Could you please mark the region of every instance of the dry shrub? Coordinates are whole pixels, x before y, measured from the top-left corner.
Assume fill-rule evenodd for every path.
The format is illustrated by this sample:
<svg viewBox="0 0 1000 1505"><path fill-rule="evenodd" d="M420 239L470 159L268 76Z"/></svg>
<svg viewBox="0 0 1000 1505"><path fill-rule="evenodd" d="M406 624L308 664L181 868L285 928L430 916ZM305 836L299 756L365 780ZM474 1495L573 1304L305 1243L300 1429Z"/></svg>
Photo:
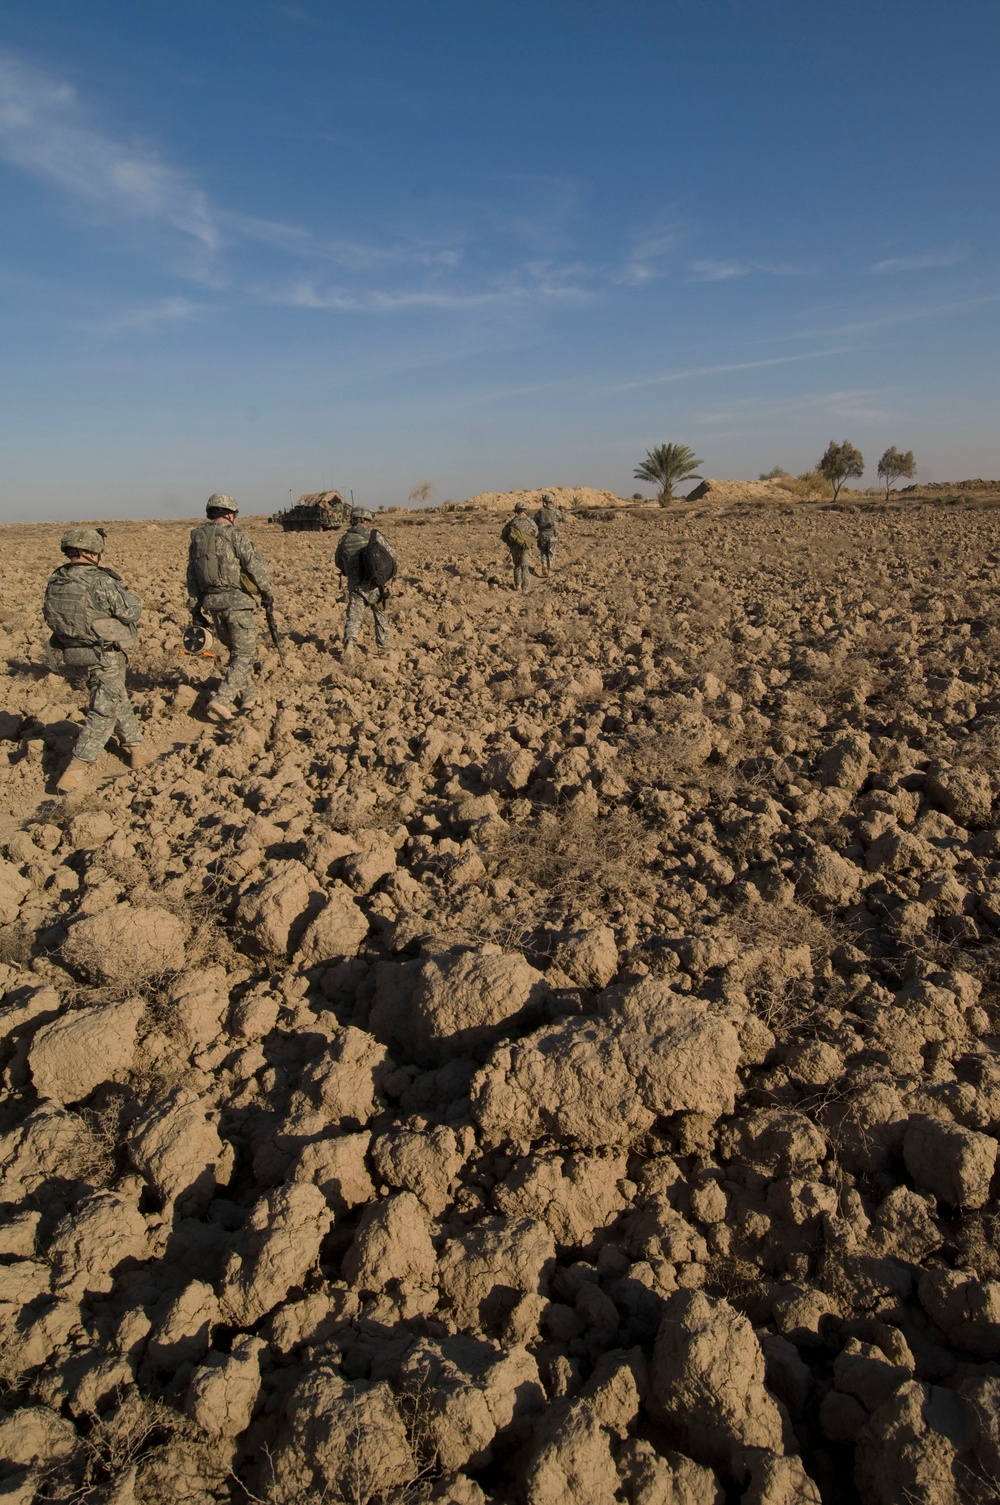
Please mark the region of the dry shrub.
<svg viewBox="0 0 1000 1505"><path fill-rule="evenodd" d="M540 945L539 931L552 911L544 898L532 902L519 898L514 905L506 906L478 891L463 907L456 919L456 939L461 938L474 945L496 944L504 952L538 953Z"/></svg>
<svg viewBox="0 0 1000 1505"><path fill-rule="evenodd" d="M230 971L237 963L237 953L223 926L223 911L226 887L221 878L210 874L198 891L186 889L181 893L167 889L161 890L149 888L147 901L174 914L189 925L189 936L185 946L184 969L221 965ZM154 1000L156 994L150 994L150 1002Z"/></svg>
<svg viewBox="0 0 1000 1505"><path fill-rule="evenodd" d="M642 786L651 786L671 788L691 777L699 777L706 761L696 742L680 728L643 727L634 730L623 747L620 761L621 775Z"/></svg>
<svg viewBox="0 0 1000 1505"><path fill-rule="evenodd" d="M821 1019L822 1013L816 1002L810 985L799 979L775 979L774 975L765 965L753 970L743 984L751 1009L772 1032L779 1041L787 1040L792 1035L810 1031Z"/></svg>
<svg viewBox="0 0 1000 1505"><path fill-rule="evenodd" d="M97 1115L90 1115L85 1111L83 1115L87 1128L86 1137L82 1136L76 1145L74 1159L64 1167L65 1174L96 1188L102 1188L110 1185L116 1173L118 1144L111 1136L111 1126L97 1121Z"/></svg>
<svg viewBox="0 0 1000 1505"><path fill-rule="evenodd" d="M651 839L635 812L625 807L616 807L602 816L576 804L554 812L542 812L536 820L507 830L493 843L488 853L489 874L538 890L547 897L549 908L566 913L652 896L656 890L649 874Z"/></svg>
<svg viewBox="0 0 1000 1505"><path fill-rule="evenodd" d="M267 1446L264 1450L264 1494L257 1494L234 1475L230 1475L242 1495L253 1505L416 1505L427 1497L420 1485L438 1468L437 1452L432 1433L432 1390L422 1378L408 1393L393 1397L391 1402L402 1421L408 1451L412 1461L402 1478L402 1453L394 1429L374 1424L367 1390L356 1395L345 1407L342 1419L343 1437L336 1477L325 1477L307 1490L281 1479L281 1469Z"/></svg>
<svg viewBox="0 0 1000 1505"><path fill-rule="evenodd" d="M706 1267L705 1290L711 1295L724 1297L731 1305L755 1322L764 1320L760 1307L767 1300L766 1287L760 1265L737 1254L714 1254Z"/></svg>
<svg viewBox="0 0 1000 1505"><path fill-rule="evenodd" d="M0 1329L0 1392L5 1393L8 1405L21 1389L30 1366L25 1359L24 1343L13 1324Z"/></svg>
<svg viewBox="0 0 1000 1505"><path fill-rule="evenodd" d="M874 1149L875 1138L871 1128L869 1106L861 1101L859 1092L849 1087L840 1092L831 1092L811 1115L821 1126L831 1149L839 1162L848 1148L855 1153L860 1149L867 1155ZM858 1178L867 1186L871 1176L862 1176Z"/></svg>
<svg viewBox="0 0 1000 1505"><path fill-rule="evenodd" d="M72 965L99 980L89 984L80 984L68 995L74 1003L82 1006L122 1002L139 997L147 1002L166 988L180 968L145 970L131 957L112 957L97 946L78 942L75 948Z"/></svg>
<svg viewBox="0 0 1000 1505"><path fill-rule="evenodd" d="M131 1389L123 1398L119 1388L115 1409L99 1414L90 1411L77 1419L81 1445L76 1458L43 1470L37 1494L32 1497L39 1501L62 1500L73 1502L135 1500L136 1473L166 1451L175 1435L191 1433L191 1425L184 1418L161 1403L149 1400Z"/></svg>
<svg viewBox="0 0 1000 1505"><path fill-rule="evenodd" d="M816 957L827 957L839 938L831 920L796 902L781 904L762 903L736 912L729 918L729 925L734 934L747 946L792 948L805 945L809 947L815 963Z"/></svg>
<svg viewBox="0 0 1000 1505"><path fill-rule="evenodd" d="M825 500L833 498L833 487L819 471L812 469L796 476L786 475L776 477L779 481L781 489L796 497L805 500L821 499Z"/></svg>
<svg viewBox="0 0 1000 1505"><path fill-rule="evenodd" d="M99 866L109 878L119 886L132 902L139 903L149 896L151 889L148 871L136 854L115 849L114 843L109 843L100 854Z"/></svg>
<svg viewBox="0 0 1000 1505"><path fill-rule="evenodd" d="M87 1146L84 1156L88 1174L80 1176L94 1186L106 1186L111 1183L118 1169L118 1158L127 1130L129 1096L123 1088L117 1087L108 1090L93 1106L82 1108L80 1112L91 1138L92 1148Z"/></svg>
<svg viewBox="0 0 1000 1505"><path fill-rule="evenodd" d="M34 933L22 922L17 921L0 927L0 964L21 967L28 966L32 958L34 938Z"/></svg>
<svg viewBox="0 0 1000 1505"><path fill-rule="evenodd" d="M161 1103L177 1088L185 1082L187 1075L186 1059L183 1054L168 1054L157 1047L155 1035L149 1044L141 1043L136 1051L127 1075L127 1087L140 1105L144 1107ZM181 1039L177 1026L173 1025L170 1032Z"/></svg>
<svg viewBox="0 0 1000 1505"><path fill-rule="evenodd" d="M86 1419L86 1430L83 1435L84 1457L84 1474L81 1486L73 1498L84 1500L97 1493L99 1488L113 1490L115 1485L124 1485L128 1475L137 1465L164 1450L173 1437L188 1426L182 1417L161 1403L149 1400L131 1390L114 1410L102 1415L90 1414Z"/></svg>
<svg viewBox="0 0 1000 1505"><path fill-rule="evenodd" d="M123 856L101 865L125 891L128 901L138 908L157 908L175 916L189 928L177 965L144 969L133 956L124 955L113 966L107 953L95 948L92 959L85 948L79 948L78 962L93 976L101 976L100 986L77 988L76 997L82 1003L112 1002L140 996L160 1023L158 1002L180 970L221 964L229 970L237 963L237 953L223 926L223 895L225 886L221 878L213 875L199 891L158 888L138 859Z"/></svg>
<svg viewBox="0 0 1000 1505"><path fill-rule="evenodd" d="M878 667L868 652L859 649L832 653L829 662L810 669L806 682L815 693L818 700L825 705L830 701L846 698L854 701L859 695L864 701L882 693L888 684L888 675Z"/></svg>
<svg viewBox="0 0 1000 1505"><path fill-rule="evenodd" d="M981 1279L995 1281L1000 1279L1000 1213L986 1209L967 1213L962 1217L954 1231L952 1240L956 1249L956 1267L973 1269Z"/></svg>

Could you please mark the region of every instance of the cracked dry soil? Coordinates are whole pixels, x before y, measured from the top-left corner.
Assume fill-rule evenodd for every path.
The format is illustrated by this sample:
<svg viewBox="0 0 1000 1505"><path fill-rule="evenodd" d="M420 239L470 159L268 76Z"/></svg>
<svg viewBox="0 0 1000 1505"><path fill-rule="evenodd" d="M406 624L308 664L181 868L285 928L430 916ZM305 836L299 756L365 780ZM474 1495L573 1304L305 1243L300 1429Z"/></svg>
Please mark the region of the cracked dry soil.
<svg viewBox="0 0 1000 1505"><path fill-rule="evenodd" d="M986 1505L1000 1493L1000 1264L995 1167L1000 1119L1000 831L994 809L1000 728L999 511L974 503L629 509L568 518L554 577L517 596L489 513L384 514L401 559L391 654L344 668L328 649L343 621L329 538L248 522L272 568L288 663L264 648L259 710L221 729L201 714L213 664L178 656L187 523L111 524L108 560L146 602L130 683L159 760L133 773L109 750L89 791L62 802L46 792L71 746L80 694L46 664L40 599L58 555L58 525L6 527L0 855L0 1499L155 1504L350 1502L354 1505L794 1505Z"/></svg>

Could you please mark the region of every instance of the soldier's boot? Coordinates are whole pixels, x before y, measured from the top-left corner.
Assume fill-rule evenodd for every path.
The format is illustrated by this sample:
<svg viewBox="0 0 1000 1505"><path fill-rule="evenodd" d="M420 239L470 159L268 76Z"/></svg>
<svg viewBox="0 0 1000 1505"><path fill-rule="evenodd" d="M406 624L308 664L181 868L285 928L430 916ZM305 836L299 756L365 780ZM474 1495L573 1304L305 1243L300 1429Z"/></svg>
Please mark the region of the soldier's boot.
<svg viewBox="0 0 1000 1505"><path fill-rule="evenodd" d="M126 746L123 750L126 754L130 769L142 768L152 762L157 755L154 749L144 742Z"/></svg>
<svg viewBox="0 0 1000 1505"><path fill-rule="evenodd" d="M222 722L227 722L235 716L235 709L233 705L214 697L209 702L207 708L207 714L215 720Z"/></svg>
<svg viewBox="0 0 1000 1505"><path fill-rule="evenodd" d="M56 783L56 790L62 794L69 794L77 791L82 788L91 770L91 765L84 760L73 757Z"/></svg>
<svg viewBox="0 0 1000 1505"><path fill-rule="evenodd" d="M356 642L352 640L350 641L345 641L341 653L341 661L345 663L353 662L356 659L358 651Z"/></svg>

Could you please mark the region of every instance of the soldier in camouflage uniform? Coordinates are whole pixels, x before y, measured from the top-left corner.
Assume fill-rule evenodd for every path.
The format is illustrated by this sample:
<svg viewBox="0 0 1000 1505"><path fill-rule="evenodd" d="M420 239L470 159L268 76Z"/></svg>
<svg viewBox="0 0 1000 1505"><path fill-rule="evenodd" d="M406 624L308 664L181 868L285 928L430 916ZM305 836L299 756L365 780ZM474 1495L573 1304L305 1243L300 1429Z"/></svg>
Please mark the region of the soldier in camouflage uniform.
<svg viewBox="0 0 1000 1505"><path fill-rule="evenodd" d="M501 539L509 548L513 570L513 582L515 590L528 591L530 587L530 569L528 558L537 538L538 531L535 523L528 514L527 504L519 501L515 506L514 517L508 520L501 533ZM528 543L518 541L518 539L531 539Z"/></svg>
<svg viewBox="0 0 1000 1505"><path fill-rule="evenodd" d="M188 606L197 624L209 626L231 655L224 679L206 709L217 721L228 721L234 716L237 699L245 711L257 703L254 676L257 636L254 608L257 597L266 606L273 602L273 592L263 557L248 535L234 524L239 508L230 495L218 492L210 497L206 506L207 521L191 532L187 572Z"/></svg>
<svg viewBox="0 0 1000 1505"><path fill-rule="evenodd" d="M102 530L83 527L67 530L60 547L68 562L55 570L46 587L43 615L52 633L50 644L61 652L68 669L85 669L89 698L87 714L69 763L55 786L63 794L78 790L114 732L133 769L148 763L155 754L146 747L126 689L127 653L134 643L142 607L139 598L125 588L115 570L101 564L106 541Z"/></svg>
<svg viewBox="0 0 1000 1505"><path fill-rule="evenodd" d="M356 506L351 512L349 528L339 540L335 555L335 566L347 582L348 600L342 655L349 658L369 609L373 614L376 648L381 653L387 649L389 640L389 623L387 611L388 590L368 584L362 578L362 554L373 531L395 561L396 553L383 534L373 528L374 514L368 509Z"/></svg>
<svg viewBox="0 0 1000 1505"><path fill-rule="evenodd" d="M549 493L543 493L541 497L541 506L535 514L534 519L538 534L538 547L544 575L549 576L554 561L559 526L564 519L563 511L554 505L554 497Z"/></svg>

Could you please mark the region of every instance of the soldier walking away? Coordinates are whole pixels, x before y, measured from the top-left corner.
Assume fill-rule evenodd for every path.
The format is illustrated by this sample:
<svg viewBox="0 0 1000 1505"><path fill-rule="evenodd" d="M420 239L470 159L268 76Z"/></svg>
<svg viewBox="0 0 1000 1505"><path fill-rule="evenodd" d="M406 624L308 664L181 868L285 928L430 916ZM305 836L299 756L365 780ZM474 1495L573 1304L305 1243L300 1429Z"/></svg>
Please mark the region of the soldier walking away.
<svg viewBox="0 0 1000 1505"><path fill-rule="evenodd" d="M79 789L114 731L132 769L142 767L156 755L145 744L126 689L127 654L136 640L136 627L142 611L141 600L122 584L119 574L101 562L105 547L104 530L83 527L68 529L59 545L68 562L56 569L47 584L43 607L44 618L51 631L50 644L61 652L68 669L87 669L88 710L71 758L55 787L65 795Z"/></svg>
<svg viewBox="0 0 1000 1505"><path fill-rule="evenodd" d="M207 706L208 713L216 720L224 723L234 717L237 700L245 711L257 703L254 678L257 638L254 603L258 598L266 609L273 604L273 593L263 556L246 533L234 524L239 510L234 498L225 493L214 493L206 504L207 521L191 531L187 573L188 607L199 626L210 626L231 655L223 681Z"/></svg>
<svg viewBox="0 0 1000 1505"><path fill-rule="evenodd" d="M527 504L519 502L515 505L514 517L508 520L501 533L501 540L507 544L511 556L514 589L526 592L530 589L530 568L527 560L537 540L538 530L535 523L528 514Z"/></svg>
<svg viewBox="0 0 1000 1505"><path fill-rule="evenodd" d="M550 575L556 552L558 529L564 518L564 512L554 505L554 499L550 493L543 493L540 499L542 504L534 517L538 535L538 545L542 569L545 576Z"/></svg>
<svg viewBox="0 0 1000 1505"><path fill-rule="evenodd" d="M346 659L355 645L369 607L373 616L376 648L381 654L387 649L389 638L387 605L390 583L396 572L396 553L389 541L373 526L374 518L372 511L361 506L351 510L350 526L339 540L335 556L335 565L347 583L348 599L342 656Z"/></svg>

